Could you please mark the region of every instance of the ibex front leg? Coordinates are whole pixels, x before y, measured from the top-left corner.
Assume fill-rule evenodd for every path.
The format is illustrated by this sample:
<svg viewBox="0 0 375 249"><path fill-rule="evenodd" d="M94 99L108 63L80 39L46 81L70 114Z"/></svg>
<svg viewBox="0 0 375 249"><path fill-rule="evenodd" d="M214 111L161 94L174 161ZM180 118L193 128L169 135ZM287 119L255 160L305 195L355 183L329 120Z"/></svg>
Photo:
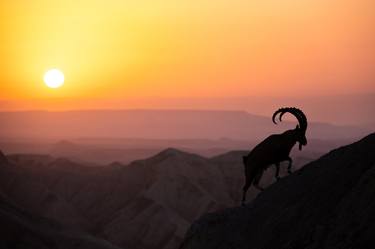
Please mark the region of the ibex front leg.
<svg viewBox="0 0 375 249"><path fill-rule="evenodd" d="M289 157L288 156L287 161L289 161L289 164L287 169L289 174L292 174L291 167L292 169L292 162L293 162L291 158Z"/></svg>
<svg viewBox="0 0 375 249"><path fill-rule="evenodd" d="M263 170L261 171L255 176L254 183L253 182L254 188L255 186L258 190L263 191L264 189L263 187L259 186L259 183L263 174Z"/></svg>
<svg viewBox="0 0 375 249"><path fill-rule="evenodd" d="M256 176L252 173L254 172L248 172L246 169L246 181L244 186L243 187L243 194L242 201L241 203L243 207L245 205L246 197L246 193L249 188L253 182L255 177Z"/></svg>
<svg viewBox="0 0 375 249"><path fill-rule="evenodd" d="M280 180L279 172L280 168L280 163L278 162L279 163L275 163L276 171L275 175L276 181Z"/></svg>

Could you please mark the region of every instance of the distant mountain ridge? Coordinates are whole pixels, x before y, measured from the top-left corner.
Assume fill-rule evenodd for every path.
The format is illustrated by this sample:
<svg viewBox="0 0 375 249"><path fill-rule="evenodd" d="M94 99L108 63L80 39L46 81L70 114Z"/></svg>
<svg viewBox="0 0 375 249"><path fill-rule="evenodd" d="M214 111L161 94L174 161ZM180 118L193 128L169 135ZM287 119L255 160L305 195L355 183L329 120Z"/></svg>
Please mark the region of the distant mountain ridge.
<svg viewBox="0 0 375 249"><path fill-rule="evenodd" d="M0 111L13 110L43 110L47 107L58 110L62 107L72 110L83 109L135 109L139 110L156 109L162 109L162 110L174 108L177 110L243 110L258 115L269 117L276 108L283 106L300 106L314 120L320 120L327 123L360 125L367 124L375 124L375 118L372 114L375 103L375 91L362 93L341 94L323 93L321 95L301 96L297 94L285 96L243 96L221 97L177 97L173 98L147 97L131 97L124 99L85 99L85 101L78 100L74 98L48 99L33 99L32 103L25 101L0 101ZM372 130L375 126L371 126Z"/></svg>
<svg viewBox="0 0 375 249"><path fill-rule="evenodd" d="M133 161L153 156L168 147L172 147L184 151L200 155L208 158L232 151L248 151L260 141L250 140L216 139L217 140L207 139L127 139L106 138L102 139L98 138L83 138L81 139L53 141L32 141L27 139L14 141L0 141L0 146L8 155L23 154L22 160L26 159L25 154L45 156L49 155L53 157L63 157L82 164L96 166L104 165L116 162L127 164ZM308 139L309 146L305 148L302 152L298 152L296 156L315 159L340 145L354 142L355 138L350 139L330 140L326 140Z"/></svg>
<svg viewBox="0 0 375 249"><path fill-rule="evenodd" d="M44 138L57 138L64 139L84 137L130 137L162 139L175 139L188 138L199 139L203 138L212 139L228 138L235 139L261 139L269 134L281 132L288 128L295 128L296 122L284 122L278 125L274 125L269 117L255 115L242 111L214 111L192 110L92 110L87 111L45 112L40 111L20 112L0 112L0 120L1 126L0 137L5 138L19 137ZM311 138L324 139L338 139L360 137L371 132L366 128L362 128L350 126L338 126L327 124L310 122L307 136Z"/></svg>

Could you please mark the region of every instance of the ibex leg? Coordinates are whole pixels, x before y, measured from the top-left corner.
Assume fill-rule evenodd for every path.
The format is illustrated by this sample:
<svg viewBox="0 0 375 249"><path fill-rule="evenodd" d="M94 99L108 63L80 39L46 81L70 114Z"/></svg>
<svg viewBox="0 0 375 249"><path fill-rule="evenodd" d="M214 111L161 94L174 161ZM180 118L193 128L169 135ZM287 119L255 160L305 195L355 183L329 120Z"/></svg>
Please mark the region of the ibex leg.
<svg viewBox="0 0 375 249"><path fill-rule="evenodd" d="M255 177L250 177L246 176L246 181L244 186L243 187L243 193L241 205L243 206L245 205L246 197L246 193L249 188L251 185L254 178Z"/></svg>
<svg viewBox="0 0 375 249"><path fill-rule="evenodd" d="M258 175L257 172L252 169L251 169L247 166L246 168L245 166L245 171L246 181L244 186L243 187L242 205L243 206L245 205L246 197L247 189L248 191L249 187L253 184L255 178L259 176ZM260 174L259 179L261 176ZM260 173L262 173L261 171Z"/></svg>
<svg viewBox="0 0 375 249"><path fill-rule="evenodd" d="M292 162L293 162L291 158L289 156L287 160L288 162L289 160L289 164L287 169L289 174L293 173L292 172L291 170L292 166Z"/></svg>
<svg viewBox="0 0 375 249"><path fill-rule="evenodd" d="M254 182L254 188L255 186L258 190L262 191L265 189L260 186L259 187L259 183L263 174L263 169L262 171L258 173L255 177Z"/></svg>
<svg viewBox="0 0 375 249"><path fill-rule="evenodd" d="M276 180L278 181L280 178L279 173L280 167L280 163L275 163L276 170L275 175Z"/></svg>

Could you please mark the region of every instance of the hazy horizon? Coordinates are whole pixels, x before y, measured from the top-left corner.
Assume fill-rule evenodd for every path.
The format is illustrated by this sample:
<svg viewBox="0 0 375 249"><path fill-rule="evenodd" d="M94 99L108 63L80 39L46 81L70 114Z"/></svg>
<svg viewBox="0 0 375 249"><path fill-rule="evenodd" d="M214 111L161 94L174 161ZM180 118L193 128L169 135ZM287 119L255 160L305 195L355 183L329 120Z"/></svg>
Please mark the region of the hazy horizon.
<svg viewBox="0 0 375 249"><path fill-rule="evenodd" d="M21 112L0 112L0 137L11 137L58 138L62 139L84 137L100 137L125 138L129 137L163 139L216 139L225 138L247 140L263 139L270 134L283 132L287 129L294 129L298 121L290 115L285 116L285 121L277 125L273 124L271 117L261 116L248 113L244 111L214 111L192 110L108 110L97 111L86 111L45 112L41 111ZM308 138L331 139L349 138L362 136L372 131L372 127L339 126L326 123L314 122L309 119L307 134Z"/></svg>
<svg viewBox="0 0 375 249"><path fill-rule="evenodd" d="M269 118L275 110L282 106L296 106L304 110L310 121L317 122L328 123L338 125L351 125L371 127L375 128L375 116L372 115L375 104L375 93L367 93L363 94L356 94L316 96L272 97L250 96L214 98L216 97L199 98L195 97L175 98L160 98L156 97L142 98L110 99L88 99L84 101L66 98L56 99L38 99L31 102L27 101L0 101L0 112L35 111L47 111L54 112L71 111L122 110L176 110L219 111L244 111L250 114L263 116Z"/></svg>

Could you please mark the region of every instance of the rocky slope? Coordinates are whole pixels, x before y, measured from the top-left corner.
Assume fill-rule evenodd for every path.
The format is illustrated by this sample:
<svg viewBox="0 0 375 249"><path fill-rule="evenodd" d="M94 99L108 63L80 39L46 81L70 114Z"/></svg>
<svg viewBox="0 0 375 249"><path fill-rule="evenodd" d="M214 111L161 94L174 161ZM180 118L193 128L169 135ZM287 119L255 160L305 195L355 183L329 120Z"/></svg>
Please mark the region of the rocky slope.
<svg viewBox="0 0 375 249"><path fill-rule="evenodd" d="M241 249L267 249L271 248L288 249L297 249L306 248L311 249L338 248L347 249L351 248L360 249L374 248L375 242L375 132L356 143L334 150L288 177L271 186L246 206L228 209L219 212L207 214L194 222L188 231L181 246L182 249L226 249L230 248Z"/></svg>

